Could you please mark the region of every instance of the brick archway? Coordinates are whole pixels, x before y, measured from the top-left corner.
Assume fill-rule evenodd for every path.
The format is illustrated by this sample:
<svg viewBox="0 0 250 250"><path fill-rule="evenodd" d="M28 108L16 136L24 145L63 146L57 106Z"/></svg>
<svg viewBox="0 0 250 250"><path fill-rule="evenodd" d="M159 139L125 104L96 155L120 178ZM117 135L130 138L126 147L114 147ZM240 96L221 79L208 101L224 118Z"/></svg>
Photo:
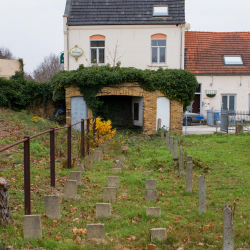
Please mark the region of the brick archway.
<svg viewBox="0 0 250 250"><path fill-rule="evenodd" d="M156 130L157 108L157 98L165 96L159 91L148 92L141 88L138 83L122 83L124 84L106 87L105 87L96 95L99 96L129 96L144 97L143 110L143 131L148 134L154 133ZM179 102L174 100L170 100L170 131L172 132L176 131L180 135L182 131L182 115L183 113L182 108L182 104ZM66 123L69 124L71 123L71 97L78 96L82 96L78 88L70 87L66 89ZM92 111L88 108L88 116L92 116Z"/></svg>

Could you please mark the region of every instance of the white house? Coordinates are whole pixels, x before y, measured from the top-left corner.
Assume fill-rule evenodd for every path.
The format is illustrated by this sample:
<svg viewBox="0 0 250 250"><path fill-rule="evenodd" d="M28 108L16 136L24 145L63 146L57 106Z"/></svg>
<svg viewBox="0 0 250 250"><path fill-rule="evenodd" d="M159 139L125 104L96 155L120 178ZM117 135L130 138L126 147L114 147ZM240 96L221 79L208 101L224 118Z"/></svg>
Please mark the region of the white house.
<svg viewBox="0 0 250 250"><path fill-rule="evenodd" d="M67 0L66 4L65 13L63 17L64 37L64 70L74 70L78 68L81 63L87 66L94 64L104 65L108 63L114 67L119 60L122 67L134 67L140 69L157 69L161 67L165 69L184 69L185 17L185 0L152 0L148 1L142 0L94 0ZM122 95L131 98L130 104L133 115L134 125L144 127L144 131L150 131L152 132L156 130L158 117L162 119L162 124L171 129L181 131L182 104L168 99L159 93L155 93L153 101L149 104L146 94L137 84L130 86L123 86L118 95ZM78 120L87 116L87 106L79 91L69 88L66 92L67 123ZM151 115L145 112L147 109L152 111Z"/></svg>
<svg viewBox="0 0 250 250"><path fill-rule="evenodd" d="M191 110L196 113L200 113L206 116L206 110L224 110L250 112L250 32L207 32L185 31L185 69L195 74L200 85L196 92Z"/></svg>

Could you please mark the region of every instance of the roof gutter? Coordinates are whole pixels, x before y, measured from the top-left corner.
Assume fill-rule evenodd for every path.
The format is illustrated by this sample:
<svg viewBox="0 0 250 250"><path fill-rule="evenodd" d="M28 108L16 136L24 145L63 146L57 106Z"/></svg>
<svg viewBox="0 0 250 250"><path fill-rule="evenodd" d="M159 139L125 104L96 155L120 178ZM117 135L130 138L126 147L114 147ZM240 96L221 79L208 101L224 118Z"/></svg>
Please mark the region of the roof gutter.
<svg viewBox="0 0 250 250"><path fill-rule="evenodd" d="M182 69L182 45L183 41L182 43L183 30L182 23L181 25L181 35L180 48L180 69Z"/></svg>

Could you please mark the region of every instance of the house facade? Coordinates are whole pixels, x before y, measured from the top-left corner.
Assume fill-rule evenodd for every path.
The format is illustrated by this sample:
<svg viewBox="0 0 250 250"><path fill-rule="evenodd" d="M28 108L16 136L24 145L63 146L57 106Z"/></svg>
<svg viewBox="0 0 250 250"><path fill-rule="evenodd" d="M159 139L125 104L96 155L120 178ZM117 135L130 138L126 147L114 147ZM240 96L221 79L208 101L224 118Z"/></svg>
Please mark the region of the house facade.
<svg viewBox="0 0 250 250"><path fill-rule="evenodd" d="M160 66L164 69L184 69L185 17L185 5L183 0L163 0L159 1L153 0L149 1L137 0L132 1L110 0L106 1L98 0L94 1L86 0L67 0L63 19L64 27L64 70L74 70L78 68L81 63L88 67L94 64L103 65L109 64L114 67L119 60L122 67L134 67L140 69L152 69L157 70ZM124 83L124 85L110 92L114 95L133 96L131 106L133 113L139 114L137 118L134 117L134 125L143 127L143 130L149 133L155 132L158 118L162 119L162 125L181 132L182 104L168 99L158 93L147 93L134 82L132 87L128 84ZM67 123L78 120L88 115L92 111L88 111L83 98L73 98L76 97L81 97L78 90L66 89L66 95ZM148 95L152 95L151 114L147 112ZM80 106L85 108L78 113ZM171 114L171 110L177 110L177 112ZM102 89L101 93L106 93Z"/></svg>
<svg viewBox="0 0 250 250"><path fill-rule="evenodd" d="M8 78L14 75L16 71L20 71L20 67L21 65L19 61L17 60L1 59L0 60L0 77L4 77Z"/></svg>
<svg viewBox="0 0 250 250"><path fill-rule="evenodd" d="M185 69L195 74L199 83L199 87L196 91L193 103L189 110L193 112L203 114L206 118L207 114L207 110L216 110L214 111L226 110L240 112L250 112L250 32L205 32L185 31Z"/></svg>

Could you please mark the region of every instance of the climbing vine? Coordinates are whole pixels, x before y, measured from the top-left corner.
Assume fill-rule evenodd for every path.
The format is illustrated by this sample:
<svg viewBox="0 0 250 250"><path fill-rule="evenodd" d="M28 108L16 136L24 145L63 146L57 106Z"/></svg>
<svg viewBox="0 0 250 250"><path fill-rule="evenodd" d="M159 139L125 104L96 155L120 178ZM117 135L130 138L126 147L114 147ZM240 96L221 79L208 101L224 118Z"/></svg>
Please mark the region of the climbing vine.
<svg viewBox="0 0 250 250"><path fill-rule="evenodd" d="M101 66L95 65L91 67L85 67L82 64L77 70L67 71L62 71L58 73L52 78L52 82L55 87L53 94L53 100L61 100L65 98L65 88L70 86L79 87L80 91L84 98L89 108L92 110L95 116L103 103L103 102L96 97L97 93L104 87L117 85L128 82L137 82L140 86L140 87L149 92L158 90L164 94L168 98L172 100L176 100L182 103L185 109L190 104L193 99L195 91L198 85L195 75L190 72L180 69L165 69L159 68L157 71L148 69L144 70L133 68L124 68L119 66L119 63L116 67L112 67L109 65Z"/></svg>

